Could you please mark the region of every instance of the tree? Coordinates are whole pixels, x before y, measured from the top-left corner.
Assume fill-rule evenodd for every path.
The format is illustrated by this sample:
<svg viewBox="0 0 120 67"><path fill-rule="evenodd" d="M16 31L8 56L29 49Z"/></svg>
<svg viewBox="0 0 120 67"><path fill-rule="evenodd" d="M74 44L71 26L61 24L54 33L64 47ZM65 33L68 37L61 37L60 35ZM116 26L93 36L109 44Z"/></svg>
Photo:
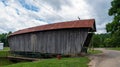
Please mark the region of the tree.
<svg viewBox="0 0 120 67"><path fill-rule="evenodd" d="M111 46L116 47L118 47L120 44L119 39L120 41L120 0L113 0L111 3L111 9L110 7L108 14L110 15L108 16L113 16L114 18L112 22L107 24L106 27L107 33L108 31L111 35L111 39L109 39L109 44L111 44Z"/></svg>
<svg viewBox="0 0 120 67"><path fill-rule="evenodd" d="M100 39L99 35L95 34L94 34L92 38L92 45L95 47L99 47L100 45Z"/></svg>
<svg viewBox="0 0 120 67"><path fill-rule="evenodd" d="M0 42L4 43L4 46L6 47L10 46L8 44L8 38L7 40L8 36L13 32L8 32L10 33L4 33L0 34Z"/></svg>
<svg viewBox="0 0 120 67"><path fill-rule="evenodd" d="M108 16L113 16L114 18L112 22L107 24L106 27L107 31L109 32L113 32L114 33L117 29L118 31L118 29L120 25L120 0L113 0L111 3L111 9L110 7L108 14L110 15Z"/></svg>
<svg viewBox="0 0 120 67"><path fill-rule="evenodd" d="M120 30L119 29L116 31L115 32L112 36L111 38L112 40L111 39L112 43L110 44L114 46L112 47L120 47Z"/></svg>
<svg viewBox="0 0 120 67"><path fill-rule="evenodd" d="M107 33L103 34L94 34L92 38L92 45L95 47L109 47L111 45L107 44L108 42L108 40L106 39L110 38L110 34L105 34Z"/></svg>
<svg viewBox="0 0 120 67"><path fill-rule="evenodd" d="M114 45L111 45L111 41L112 43L111 38L106 38L104 41L106 45L106 47L112 47Z"/></svg>

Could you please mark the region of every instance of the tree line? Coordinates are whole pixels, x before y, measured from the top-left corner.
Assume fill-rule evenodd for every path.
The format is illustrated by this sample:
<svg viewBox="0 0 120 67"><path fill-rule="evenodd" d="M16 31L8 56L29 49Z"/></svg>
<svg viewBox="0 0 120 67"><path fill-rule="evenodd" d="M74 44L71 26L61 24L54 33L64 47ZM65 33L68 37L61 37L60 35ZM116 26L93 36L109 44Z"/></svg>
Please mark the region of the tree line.
<svg viewBox="0 0 120 67"><path fill-rule="evenodd" d="M8 36L13 32L9 32L7 33L1 33L0 36L0 42L3 43L4 43L4 47L9 47L8 40Z"/></svg>
<svg viewBox="0 0 120 67"><path fill-rule="evenodd" d="M105 34L95 34L93 37L92 42L93 46L98 47L120 47L120 0L114 0L111 2L111 6L109 10L108 11L108 15L113 17L113 19L111 23L110 21L107 25L106 23L106 29L107 33Z"/></svg>
<svg viewBox="0 0 120 67"><path fill-rule="evenodd" d="M106 25L106 28L107 32L112 36L109 38L109 42L108 43L114 47L120 47L120 0L113 0L111 3L111 8L109 10L108 14L109 16L113 16L113 18L112 22L111 22Z"/></svg>
<svg viewBox="0 0 120 67"><path fill-rule="evenodd" d="M107 33L103 33L105 34L94 34L91 40L91 45L94 47L113 47L113 45L109 44L110 39L111 35Z"/></svg>

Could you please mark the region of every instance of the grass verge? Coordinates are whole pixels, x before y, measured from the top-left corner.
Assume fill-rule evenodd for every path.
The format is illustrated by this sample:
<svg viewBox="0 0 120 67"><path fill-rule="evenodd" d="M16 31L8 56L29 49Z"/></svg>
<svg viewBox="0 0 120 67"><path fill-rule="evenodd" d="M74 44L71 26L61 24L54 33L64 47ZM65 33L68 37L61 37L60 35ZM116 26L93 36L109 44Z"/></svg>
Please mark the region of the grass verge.
<svg viewBox="0 0 120 67"><path fill-rule="evenodd" d="M10 52L8 51L0 51L0 57L6 57L10 55Z"/></svg>
<svg viewBox="0 0 120 67"><path fill-rule="evenodd" d="M99 50L98 50L88 50L88 53L91 54L98 54L103 52Z"/></svg>
<svg viewBox="0 0 120 67"><path fill-rule="evenodd" d="M33 62L19 63L6 66L3 67L88 67L87 62L88 64L89 60L87 57L80 57L78 58L63 58L60 60L53 58L55 59L47 59L34 62Z"/></svg>
<svg viewBox="0 0 120 67"><path fill-rule="evenodd" d="M86 57L79 57L75 58L62 58L61 60L55 59L57 58L49 59L44 59L39 61L31 62L23 62L14 64L6 59L1 58L3 59L0 58L1 62L0 60L0 66L5 67L88 67L88 65L86 64L88 64L90 60ZM4 57L9 55L9 48L7 47L8 48L4 48L4 50L0 51L0 57Z"/></svg>
<svg viewBox="0 0 120 67"><path fill-rule="evenodd" d="M9 61L6 57L10 55L9 50L10 50L9 47L4 47L4 49L2 50L0 50L0 67L3 66L13 64L13 62Z"/></svg>
<svg viewBox="0 0 120 67"><path fill-rule="evenodd" d="M3 47L5 48L1 51L10 51L10 48L8 47Z"/></svg>
<svg viewBox="0 0 120 67"><path fill-rule="evenodd" d="M3 66L9 65L14 63L12 62L7 59L2 57L1 59L0 57L0 67Z"/></svg>
<svg viewBox="0 0 120 67"><path fill-rule="evenodd" d="M2 50L0 50L0 57L6 57L11 54L9 52L10 50L10 48L8 47L4 47L4 49Z"/></svg>
<svg viewBox="0 0 120 67"><path fill-rule="evenodd" d="M120 51L120 47L116 47L118 48L107 48L110 50L116 50Z"/></svg>

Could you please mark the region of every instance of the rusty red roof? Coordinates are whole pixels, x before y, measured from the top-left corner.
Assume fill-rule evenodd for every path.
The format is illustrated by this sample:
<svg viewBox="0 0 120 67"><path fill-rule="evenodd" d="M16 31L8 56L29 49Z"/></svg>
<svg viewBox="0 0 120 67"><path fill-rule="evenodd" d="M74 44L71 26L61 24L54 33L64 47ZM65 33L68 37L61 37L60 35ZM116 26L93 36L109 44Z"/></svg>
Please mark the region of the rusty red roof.
<svg viewBox="0 0 120 67"><path fill-rule="evenodd" d="M86 20L76 20L72 21L62 22L50 24L39 26L28 28L20 30L17 31L11 34L10 36L20 34L33 32L40 31L50 30L61 29L75 28L89 28L93 30L91 31L96 31L95 23L95 19L88 19Z"/></svg>

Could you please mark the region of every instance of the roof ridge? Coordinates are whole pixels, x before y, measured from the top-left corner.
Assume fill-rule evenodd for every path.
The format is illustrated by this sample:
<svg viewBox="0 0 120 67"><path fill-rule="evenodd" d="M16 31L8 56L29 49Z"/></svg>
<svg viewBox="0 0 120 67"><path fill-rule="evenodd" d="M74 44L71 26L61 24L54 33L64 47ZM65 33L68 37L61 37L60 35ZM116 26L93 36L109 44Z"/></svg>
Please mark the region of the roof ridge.
<svg viewBox="0 0 120 67"><path fill-rule="evenodd" d="M51 30L60 29L73 28L93 28L95 23L95 19L86 19L82 20L75 20L71 21L61 22L49 24L37 26L24 29L20 30L17 31L11 34L10 36L13 35L21 34L26 33L34 32L38 31ZM82 23L83 22L85 23ZM95 29L96 29L96 28L95 27Z"/></svg>

